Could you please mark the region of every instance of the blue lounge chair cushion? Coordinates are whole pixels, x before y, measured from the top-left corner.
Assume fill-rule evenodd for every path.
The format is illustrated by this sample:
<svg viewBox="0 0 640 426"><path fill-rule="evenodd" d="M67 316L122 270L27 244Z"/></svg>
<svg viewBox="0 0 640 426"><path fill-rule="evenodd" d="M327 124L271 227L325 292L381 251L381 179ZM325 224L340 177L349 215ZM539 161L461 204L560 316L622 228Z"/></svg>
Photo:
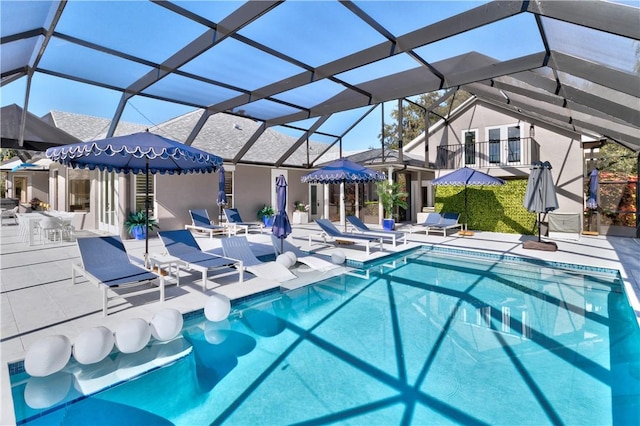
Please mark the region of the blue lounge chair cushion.
<svg viewBox="0 0 640 426"><path fill-rule="evenodd" d="M131 263L121 239L116 236L108 236L104 237L78 238L77 243L82 261L83 269L109 287L157 279L158 276L141 267Z"/></svg>
<svg viewBox="0 0 640 426"><path fill-rule="evenodd" d="M371 237L363 235L346 234L338 230L329 220L325 219L317 219L316 222L325 233L330 236L339 239L353 239L371 241L376 241L380 240L380 237Z"/></svg>
<svg viewBox="0 0 640 426"><path fill-rule="evenodd" d="M196 240L190 232L183 230L174 230L172 231L162 231L158 233L168 253L172 256L179 258L185 262L211 268L235 264L232 260L210 254L202 251Z"/></svg>

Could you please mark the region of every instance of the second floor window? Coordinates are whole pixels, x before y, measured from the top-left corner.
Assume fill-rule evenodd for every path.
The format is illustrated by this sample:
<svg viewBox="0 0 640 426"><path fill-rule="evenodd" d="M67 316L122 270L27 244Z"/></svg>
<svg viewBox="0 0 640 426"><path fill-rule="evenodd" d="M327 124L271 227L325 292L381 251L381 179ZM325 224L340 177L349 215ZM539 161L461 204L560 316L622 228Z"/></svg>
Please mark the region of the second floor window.
<svg viewBox="0 0 640 426"><path fill-rule="evenodd" d="M476 163L476 131L466 131L464 134L464 144L465 160L465 164L472 165Z"/></svg>

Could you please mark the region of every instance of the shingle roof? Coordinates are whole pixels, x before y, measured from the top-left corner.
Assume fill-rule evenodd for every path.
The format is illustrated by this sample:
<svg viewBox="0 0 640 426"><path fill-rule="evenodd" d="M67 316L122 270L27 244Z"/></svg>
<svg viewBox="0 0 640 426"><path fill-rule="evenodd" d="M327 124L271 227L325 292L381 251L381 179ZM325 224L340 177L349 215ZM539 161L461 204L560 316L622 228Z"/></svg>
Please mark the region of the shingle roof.
<svg viewBox="0 0 640 426"><path fill-rule="evenodd" d="M232 161L248 140L261 124L251 119L220 113L210 117L191 145L195 147L222 157L227 162ZM102 118L60 111L52 111L42 118L83 141L97 140L105 138L111 121ZM192 129L200 118L200 112L194 111L155 126L150 127L121 121L116 129L115 136L120 136L148 130L152 132L183 143L188 139ZM242 159L243 163L271 164L278 160L297 139L269 128L268 127ZM306 147L304 143L282 165L299 167L307 163ZM321 153L328 148L328 144L310 141L311 163ZM334 147L322 158L336 158L338 149Z"/></svg>

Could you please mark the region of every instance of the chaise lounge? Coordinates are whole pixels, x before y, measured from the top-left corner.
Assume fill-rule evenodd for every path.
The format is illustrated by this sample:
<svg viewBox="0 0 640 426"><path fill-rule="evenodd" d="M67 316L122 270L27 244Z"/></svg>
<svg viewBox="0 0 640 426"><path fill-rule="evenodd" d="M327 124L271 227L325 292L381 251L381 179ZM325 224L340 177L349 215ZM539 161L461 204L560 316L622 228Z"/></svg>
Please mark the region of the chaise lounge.
<svg viewBox="0 0 640 426"><path fill-rule="evenodd" d="M111 297L111 299L118 298L123 298L160 290L160 301L163 302L165 298L164 277L155 274L131 262L121 239L117 236L105 236L103 237L92 237L80 238L76 240L80 254L81 264L72 264L72 284L76 284L76 274L81 274L101 289L102 295L103 315L107 316L109 296L109 290L114 288L150 284L155 280L159 280L159 286Z"/></svg>
<svg viewBox="0 0 640 426"><path fill-rule="evenodd" d="M429 232L440 232L445 236L447 236L447 230L458 228L462 231L463 224L458 222L460 214L456 213L429 213L424 223L418 224L411 228L411 232L420 232L425 231L426 235L429 235Z"/></svg>
<svg viewBox="0 0 640 426"><path fill-rule="evenodd" d="M235 227L231 226L224 226L212 224L206 209L196 209L194 210L189 210L192 221L192 225L185 225L185 229L208 233L210 238L213 238L213 234L220 235L228 234L226 235L229 236L235 233Z"/></svg>
<svg viewBox="0 0 640 426"><path fill-rule="evenodd" d="M328 239L338 243L343 242L361 244L365 244L367 257L370 253L370 244L372 243L379 242L381 252L383 249L383 236L372 236L348 234L339 231L332 222L327 219L316 219L317 225L321 228L322 232L321 234L309 234L309 248L312 246L312 237L321 237L326 244Z"/></svg>
<svg viewBox="0 0 640 426"><path fill-rule="evenodd" d="M209 278L219 278L235 274L239 274L238 284L243 282L243 262L237 259L216 255L202 251L192 234L187 230L174 230L172 231L162 231L158 232L159 238L170 256L176 257L186 263L186 269L201 272L202 276L202 285L203 291L207 290L206 284L208 276L210 272L217 272Z"/></svg>
<svg viewBox="0 0 640 426"><path fill-rule="evenodd" d="M256 222L244 222L241 217L237 209L233 208L225 208L224 213L227 220L227 226L234 226L244 228L246 232L244 233L246 234L250 231L257 230L261 233L265 229L264 224Z"/></svg>
<svg viewBox="0 0 640 426"><path fill-rule="evenodd" d="M397 231L377 230L371 229L365 224L356 216L347 216L346 218L350 223L356 231L363 235L374 236L380 236L384 239L390 239L394 247L398 246L397 245L397 240L401 240L405 244L407 243L406 238L406 233Z"/></svg>

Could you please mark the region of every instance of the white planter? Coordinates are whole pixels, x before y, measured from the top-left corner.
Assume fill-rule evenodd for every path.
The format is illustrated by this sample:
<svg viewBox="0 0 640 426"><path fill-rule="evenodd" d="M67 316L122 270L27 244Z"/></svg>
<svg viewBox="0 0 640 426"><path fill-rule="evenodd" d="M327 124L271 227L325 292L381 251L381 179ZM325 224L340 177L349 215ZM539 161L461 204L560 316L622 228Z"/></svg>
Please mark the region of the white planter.
<svg viewBox="0 0 640 426"><path fill-rule="evenodd" d="M308 212L295 211L293 212L292 223L295 224L299 224L308 223Z"/></svg>

